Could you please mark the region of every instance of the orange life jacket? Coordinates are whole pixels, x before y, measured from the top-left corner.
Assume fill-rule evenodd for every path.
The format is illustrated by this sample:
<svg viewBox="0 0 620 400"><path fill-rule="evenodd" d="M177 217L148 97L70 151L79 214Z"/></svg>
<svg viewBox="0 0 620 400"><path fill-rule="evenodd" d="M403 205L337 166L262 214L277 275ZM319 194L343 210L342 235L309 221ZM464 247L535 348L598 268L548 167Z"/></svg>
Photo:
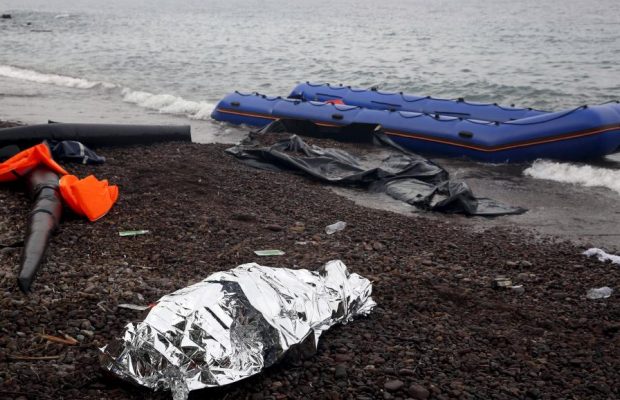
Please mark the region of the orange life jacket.
<svg viewBox="0 0 620 400"><path fill-rule="evenodd" d="M14 181L25 175L39 165L43 164L53 171L60 175L65 175L68 173L52 159L51 153L47 145L43 143L34 146L19 153L0 164L0 182L7 182Z"/></svg>
<svg viewBox="0 0 620 400"><path fill-rule="evenodd" d="M86 216L92 223L107 214L117 200L119 192L117 186L109 184L107 180L100 181L92 175L80 180L75 175L65 175L60 180L60 191L64 201L76 214Z"/></svg>

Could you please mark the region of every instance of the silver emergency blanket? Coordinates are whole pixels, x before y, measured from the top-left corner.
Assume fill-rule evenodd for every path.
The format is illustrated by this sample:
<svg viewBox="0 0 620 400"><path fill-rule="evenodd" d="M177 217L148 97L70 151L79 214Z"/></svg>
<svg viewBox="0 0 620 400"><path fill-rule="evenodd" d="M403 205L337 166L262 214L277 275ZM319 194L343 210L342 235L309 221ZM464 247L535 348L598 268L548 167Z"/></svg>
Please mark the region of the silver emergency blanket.
<svg viewBox="0 0 620 400"><path fill-rule="evenodd" d="M281 359L287 353L309 347L315 351L321 333L337 323L347 323L355 316L368 314L376 304L371 297L372 286L370 281L354 273L349 273L344 263L335 259L327 263L317 272L260 266L256 263L244 264L228 271L214 273L205 280L165 296L153 307L143 322L127 324L123 337L102 348L102 366L122 378L155 390L171 390L175 400L186 399L191 390L230 384L255 374Z"/></svg>

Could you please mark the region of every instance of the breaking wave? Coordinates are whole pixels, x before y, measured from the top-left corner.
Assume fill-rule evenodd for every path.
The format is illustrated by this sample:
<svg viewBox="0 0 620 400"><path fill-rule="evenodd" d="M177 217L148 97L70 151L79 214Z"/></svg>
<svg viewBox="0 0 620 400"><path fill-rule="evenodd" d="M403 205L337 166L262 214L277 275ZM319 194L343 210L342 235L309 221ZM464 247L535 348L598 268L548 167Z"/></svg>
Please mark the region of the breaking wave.
<svg viewBox="0 0 620 400"><path fill-rule="evenodd" d="M571 183L589 187L606 187L620 194L620 170L616 170L594 167L587 165L579 165L541 160L536 160L532 166L524 170L525 175L540 179L552 180L560 182Z"/></svg>
<svg viewBox="0 0 620 400"><path fill-rule="evenodd" d="M89 89L97 87L110 88L118 87L115 85L110 83L97 81L90 81L85 79L55 74L50 74L22 68L6 65L0 65L0 76L33 82L80 89Z"/></svg>
<svg viewBox="0 0 620 400"><path fill-rule="evenodd" d="M134 91L128 88L122 89L123 101L137 105L146 108L158 111L162 113L175 114L183 114L193 119L209 119L215 104L207 102L197 102L188 100L169 94L155 94L143 91Z"/></svg>
<svg viewBox="0 0 620 400"><path fill-rule="evenodd" d="M162 113L171 114L179 114L184 115L192 119L209 119L212 111L215 105L208 102L197 102L188 100L169 94L155 94L143 91L135 91L126 87L121 89L122 101L134 104L144 108L156 110ZM108 89L121 88L121 86L108 82L94 81L62 75L44 73L32 70L6 65L0 65L0 76L38 83L78 89L88 89L101 88Z"/></svg>

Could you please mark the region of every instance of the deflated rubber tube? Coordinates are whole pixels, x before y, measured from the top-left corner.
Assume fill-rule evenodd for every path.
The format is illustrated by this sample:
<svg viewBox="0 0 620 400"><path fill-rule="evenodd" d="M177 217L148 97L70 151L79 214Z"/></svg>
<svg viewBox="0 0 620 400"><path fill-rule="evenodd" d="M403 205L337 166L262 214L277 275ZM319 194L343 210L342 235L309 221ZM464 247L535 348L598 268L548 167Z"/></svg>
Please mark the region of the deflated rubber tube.
<svg viewBox="0 0 620 400"><path fill-rule="evenodd" d="M24 292L29 292L35 277L44 259L47 248L52 235L56 229L62 216L62 203L59 191L59 176L46 168L42 167L34 170L26 176L26 180L29 192L34 200L34 204L29 217L21 260L20 272L18 278L18 286Z"/></svg>
<svg viewBox="0 0 620 400"><path fill-rule="evenodd" d="M0 146L15 144L21 147L40 143L44 140L53 140L57 141L70 140L78 141L88 146L115 146L154 143L168 141L191 141L191 127L186 125L133 125L99 124L57 123L24 126L2 129L0 133Z"/></svg>

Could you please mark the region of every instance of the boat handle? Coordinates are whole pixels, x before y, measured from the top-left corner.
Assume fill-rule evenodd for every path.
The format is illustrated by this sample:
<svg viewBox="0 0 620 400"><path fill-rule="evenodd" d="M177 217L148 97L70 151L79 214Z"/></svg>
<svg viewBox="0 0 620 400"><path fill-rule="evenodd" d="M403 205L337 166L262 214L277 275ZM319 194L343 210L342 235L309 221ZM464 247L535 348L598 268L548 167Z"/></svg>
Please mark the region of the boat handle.
<svg viewBox="0 0 620 400"><path fill-rule="evenodd" d="M338 120L342 120L343 119L343 115L341 114L332 114L332 119Z"/></svg>
<svg viewBox="0 0 620 400"><path fill-rule="evenodd" d="M473 133L468 131L461 131L458 133L460 137L464 138L469 139L473 138Z"/></svg>
<svg viewBox="0 0 620 400"><path fill-rule="evenodd" d="M231 102L231 105L237 107L241 106L240 105L240 102L236 101Z"/></svg>

